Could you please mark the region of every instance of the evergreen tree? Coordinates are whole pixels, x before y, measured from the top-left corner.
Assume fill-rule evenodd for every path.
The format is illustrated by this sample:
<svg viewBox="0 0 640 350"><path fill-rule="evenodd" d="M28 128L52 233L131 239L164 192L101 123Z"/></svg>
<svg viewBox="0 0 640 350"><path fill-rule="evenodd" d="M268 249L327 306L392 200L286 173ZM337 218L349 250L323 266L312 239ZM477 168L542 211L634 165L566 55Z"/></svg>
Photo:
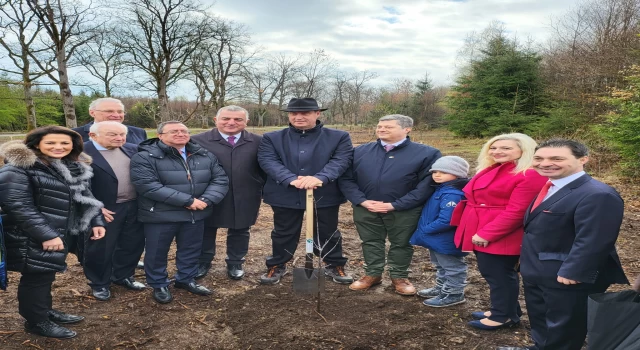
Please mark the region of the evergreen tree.
<svg viewBox="0 0 640 350"><path fill-rule="evenodd" d="M531 50L520 48L516 40L509 39L501 31L490 38L480 52L478 58L472 59L466 72L458 78L447 99L449 127L456 134L467 137L487 137L506 132L534 132L538 121L544 117L543 85L540 73L540 56Z"/></svg>

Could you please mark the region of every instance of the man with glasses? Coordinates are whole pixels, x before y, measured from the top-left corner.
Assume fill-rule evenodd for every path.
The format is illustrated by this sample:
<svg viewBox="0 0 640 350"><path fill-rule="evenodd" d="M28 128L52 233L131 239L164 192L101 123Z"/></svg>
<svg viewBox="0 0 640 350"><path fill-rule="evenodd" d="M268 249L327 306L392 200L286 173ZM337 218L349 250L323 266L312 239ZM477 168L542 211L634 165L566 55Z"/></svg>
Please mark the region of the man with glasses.
<svg viewBox="0 0 640 350"><path fill-rule="evenodd" d="M80 127L72 128L82 136L84 142L90 141L89 135L91 126L94 122L97 123L104 121L113 121L123 123L125 114L124 104L120 100L113 98L100 98L91 102L89 109L89 114L93 117L94 121ZM146 133L144 129L133 126L127 126L128 131L126 141L128 143L138 144L147 139Z"/></svg>
<svg viewBox="0 0 640 350"><path fill-rule="evenodd" d="M204 233L204 221L213 211L212 206L221 202L228 190L228 178L215 156L197 144L190 141L189 129L179 121L170 121L159 124L157 131L158 137L144 141L139 146L139 152L131 158L131 180L138 194L138 220L143 223L146 246L144 262L147 282L154 289L153 296L158 303L170 303L173 298L168 288L167 256L174 237L177 245L175 287L200 295L211 295L211 291L195 282Z"/></svg>

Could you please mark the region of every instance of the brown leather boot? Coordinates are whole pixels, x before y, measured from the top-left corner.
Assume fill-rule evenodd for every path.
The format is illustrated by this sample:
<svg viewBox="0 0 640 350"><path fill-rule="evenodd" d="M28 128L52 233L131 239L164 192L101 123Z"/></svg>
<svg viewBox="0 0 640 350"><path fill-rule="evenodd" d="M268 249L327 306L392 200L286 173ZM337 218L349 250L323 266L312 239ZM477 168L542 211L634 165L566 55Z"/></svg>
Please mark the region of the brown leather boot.
<svg viewBox="0 0 640 350"><path fill-rule="evenodd" d="M349 286L349 289L359 291L365 291L375 285L381 284L381 280L382 280L381 276L379 276L375 277L366 275L361 278L353 283Z"/></svg>
<svg viewBox="0 0 640 350"><path fill-rule="evenodd" d="M396 293L409 296L413 295L417 292L415 288L409 280L405 278L394 278L393 280L392 278L392 283L395 288Z"/></svg>

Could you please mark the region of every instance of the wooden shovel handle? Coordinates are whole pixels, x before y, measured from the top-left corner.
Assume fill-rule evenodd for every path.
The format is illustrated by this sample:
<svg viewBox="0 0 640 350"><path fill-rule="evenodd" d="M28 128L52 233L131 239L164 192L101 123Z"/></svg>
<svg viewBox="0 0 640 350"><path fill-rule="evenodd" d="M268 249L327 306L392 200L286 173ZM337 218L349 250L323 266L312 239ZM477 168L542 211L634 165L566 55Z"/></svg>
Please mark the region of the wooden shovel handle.
<svg viewBox="0 0 640 350"><path fill-rule="evenodd" d="M305 249L307 254L313 254L313 240L314 218L314 189L306 189L306 205L305 209L306 213L306 240ZM319 187L323 184L319 184L318 187Z"/></svg>

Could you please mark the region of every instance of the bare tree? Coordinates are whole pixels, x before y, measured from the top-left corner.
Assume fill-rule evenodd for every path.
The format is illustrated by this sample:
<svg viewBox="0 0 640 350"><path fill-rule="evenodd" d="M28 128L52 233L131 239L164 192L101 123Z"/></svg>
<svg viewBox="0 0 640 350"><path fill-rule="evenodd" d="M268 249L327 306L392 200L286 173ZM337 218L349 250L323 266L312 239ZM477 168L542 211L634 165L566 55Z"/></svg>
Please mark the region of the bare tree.
<svg viewBox="0 0 640 350"><path fill-rule="evenodd" d="M592 118L602 115L606 107L600 99L608 94L611 87L619 87L624 83L618 72L637 61L637 56L633 53L640 49L640 40L637 35L640 24L640 0L591 0L582 4L565 15L552 21L551 25L554 35L546 50L544 57L544 72L552 92L558 99L571 101L580 106L585 114Z"/></svg>
<svg viewBox="0 0 640 350"><path fill-rule="evenodd" d="M30 54L38 55L43 52L49 51L52 47L40 45L36 42L40 35L43 27L34 14L27 5L24 0L7 0L0 3L0 45L6 52L15 69L0 67L0 71L21 76L26 110L27 130L32 130L37 127L36 112L34 104L32 89L35 81L39 78L53 71L51 68L47 71L40 70L36 71L32 70L32 65Z"/></svg>
<svg viewBox="0 0 640 350"><path fill-rule="evenodd" d="M300 56L290 57L283 53L269 55L260 62L262 64L245 65L244 72L247 88L249 92L248 96L256 96L252 99L259 105L256 108L259 120L258 125L264 126L264 118L268 111L281 108L288 93L287 90L299 70L298 63ZM282 114L278 112L277 124L281 124L282 120Z"/></svg>
<svg viewBox="0 0 640 350"><path fill-rule="evenodd" d="M294 86L294 91L297 97L313 97L318 100L322 100L327 89L327 81L339 65L322 49L317 49L309 53L307 61L300 65L300 79Z"/></svg>
<svg viewBox="0 0 640 350"><path fill-rule="evenodd" d="M206 15L205 10L198 2L191 0L141 0L125 4L125 8L129 18L123 26L123 34L119 47L128 53L127 63L141 72L145 75L136 81L140 88L154 91L157 95L160 121L166 121L176 117L171 115L168 102L169 98L167 89L188 74L190 58L208 34L210 18Z"/></svg>
<svg viewBox="0 0 640 350"><path fill-rule="evenodd" d="M92 76L96 78L101 82L105 95L108 97L112 96L113 88L113 84L116 78L121 76L125 73L131 71L125 60L126 51L119 43L122 37L119 33L117 25L104 26L97 31L95 36L84 46L77 51L76 61Z"/></svg>
<svg viewBox="0 0 640 350"><path fill-rule="evenodd" d="M199 93L199 100L201 105L203 117L205 121L210 111L214 111L223 106L228 101L243 96L245 91L246 63L254 56L255 52L247 52L246 48L250 43L250 37L244 26L230 21L218 18L211 18L208 24L207 37L193 54L190 61L190 73Z"/></svg>
<svg viewBox="0 0 640 350"><path fill-rule="evenodd" d="M68 62L78 48L83 45L93 37L94 30L99 26L94 8L91 2L86 3L79 0L27 0L28 5L38 19L53 46L55 57L55 67L57 71L57 77L50 72L46 75L59 86L67 127L77 127L73 96L70 86L68 72ZM49 72L53 68L34 53L29 53L42 71Z"/></svg>

